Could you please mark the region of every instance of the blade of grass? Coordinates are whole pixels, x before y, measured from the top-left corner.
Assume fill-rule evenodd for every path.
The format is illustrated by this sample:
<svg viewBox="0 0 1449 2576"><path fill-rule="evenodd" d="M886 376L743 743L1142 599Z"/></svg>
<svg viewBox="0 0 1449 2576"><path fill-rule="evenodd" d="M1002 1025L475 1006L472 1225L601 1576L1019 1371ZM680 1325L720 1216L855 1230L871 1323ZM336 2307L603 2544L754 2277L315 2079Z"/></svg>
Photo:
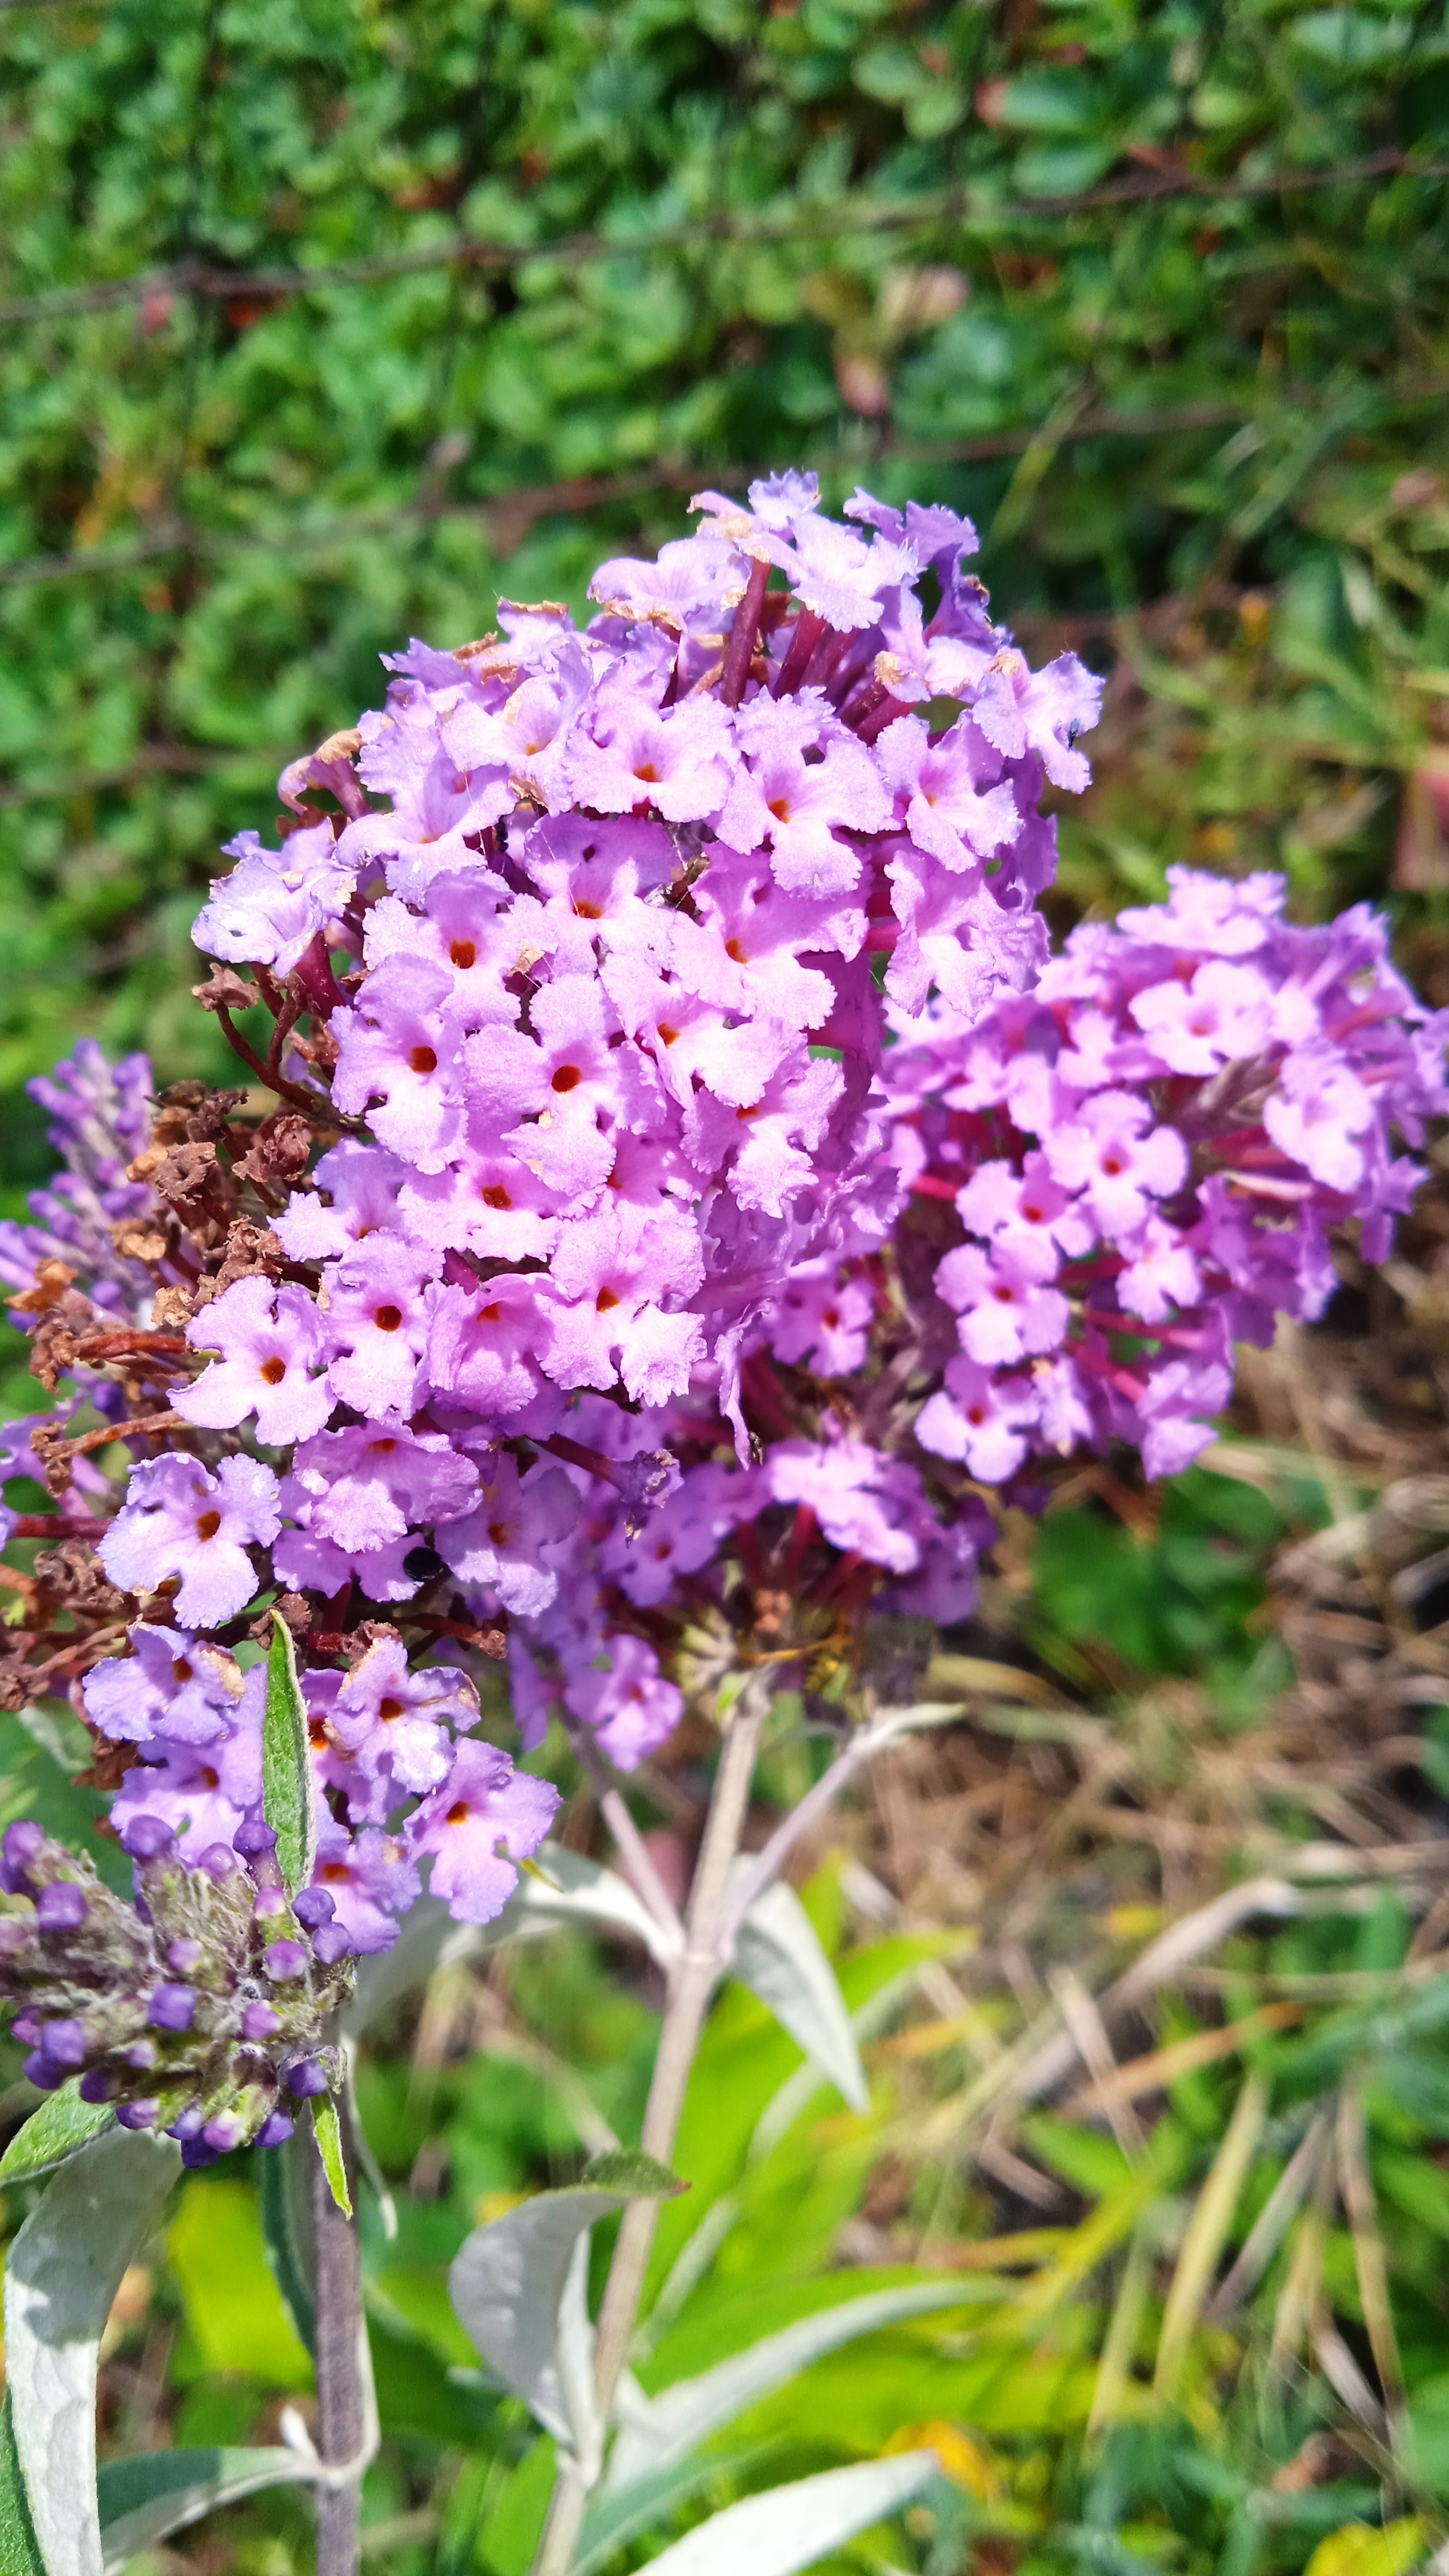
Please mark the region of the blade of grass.
<svg viewBox="0 0 1449 2576"><path fill-rule="evenodd" d="M1319 2298L1329 2215L1336 2196L1336 2160L1321 2151L1309 2206L1300 2222L1289 2265L1275 2311L1270 2347L1270 2368L1285 2374L1309 2333ZM1325 2147L1333 2112L1330 2104L1320 2114L1325 2124Z"/></svg>
<svg viewBox="0 0 1449 2576"><path fill-rule="evenodd" d="M1403 2414L1404 2384L1390 2296L1387 2259L1378 2220L1376 2198L1368 2160L1365 2113L1358 2090L1347 2086L1340 2096L1336 2126L1336 2141L1341 2193L1350 2224L1364 2322L1380 2384L1386 2423L1392 2440Z"/></svg>
<svg viewBox="0 0 1449 2576"><path fill-rule="evenodd" d="M1119 2071L1111 2044L1094 1998L1072 1969L1064 1965L1051 1972L1050 1985L1068 2029L1075 2040L1120 2149L1132 2160L1142 2153L1146 2134L1126 2098L1112 2089Z"/></svg>
<svg viewBox="0 0 1449 2576"><path fill-rule="evenodd" d="M1313 2118L1231 2268L1204 2311L1204 2322L1221 2323L1249 2296L1266 2269L1318 2174L1328 2141L1330 2125L1328 2114L1320 2110Z"/></svg>
<svg viewBox="0 0 1449 2576"><path fill-rule="evenodd" d="M1119 2417L1128 2383L1152 2276L1153 2250L1153 2213L1150 2208L1142 2212L1132 2234L1100 2358L1086 2433L1089 2445Z"/></svg>
<svg viewBox="0 0 1449 2576"><path fill-rule="evenodd" d="M1154 2378L1154 2394L1161 2404L1171 2404L1176 2397L1191 2338L1201 2319L1206 2292L1231 2222L1263 2123L1270 2095L1268 2078L1255 2069L1246 2076L1226 2132L1197 2201L1184 2238L1165 2307Z"/></svg>
<svg viewBox="0 0 1449 2576"><path fill-rule="evenodd" d="M1162 2091L1182 2076L1234 2053L1255 2039L1274 2031L1295 2026L1305 2017L1303 2004L1284 2000L1252 2012L1219 2028L1197 2033L1114 2068L1110 2074L1080 2089L1063 2104L1063 2117L1082 2118L1097 2113L1110 2114L1114 2104L1124 2104L1145 2093Z"/></svg>

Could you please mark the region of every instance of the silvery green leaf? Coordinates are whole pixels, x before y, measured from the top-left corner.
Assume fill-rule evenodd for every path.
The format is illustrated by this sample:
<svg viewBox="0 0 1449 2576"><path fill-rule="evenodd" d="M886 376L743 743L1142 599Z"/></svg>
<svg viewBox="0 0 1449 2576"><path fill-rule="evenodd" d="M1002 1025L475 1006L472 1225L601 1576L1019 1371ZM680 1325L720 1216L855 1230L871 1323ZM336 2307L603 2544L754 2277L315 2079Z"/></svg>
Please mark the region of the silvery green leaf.
<svg viewBox="0 0 1449 2576"><path fill-rule="evenodd" d="M650 2576L797 2576L873 2524L900 2510L941 2474L935 2452L919 2451L831 2471L744 2499L701 2525L650 2562Z"/></svg>
<svg viewBox="0 0 1449 2576"><path fill-rule="evenodd" d="M0 2158L0 2185L33 2181L53 2170L84 2145L114 2125L114 2109L82 2101L79 2091L79 2078L72 2078L54 2094L45 2099L11 2140Z"/></svg>
<svg viewBox="0 0 1449 2576"><path fill-rule="evenodd" d="M855 2111L869 2109L868 2088L850 2016L828 1959L800 1900L788 1885L778 1880L755 1899L738 1930L731 1972L759 1998Z"/></svg>
<svg viewBox="0 0 1449 2576"><path fill-rule="evenodd" d="M591 2334L583 2308L583 2269L578 2255L593 2224L634 2197L653 2197L676 2185L664 2169L642 2159L650 2170L611 2188L586 2182L568 2189L538 2194L472 2233L453 2262L448 2282L455 2312L494 2377L529 2406L539 2421L587 2467L596 2468L600 2431L594 2418L591 2383Z"/></svg>
<svg viewBox="0 0 1449 2576"><path fill-rule="evenodd" d="M180 2167L180 2151L172 2141L116 2128L82 2148L57 2172L11 2246L3 2290L6 2356L16 2442L30 2509L47 2576L102 2576L102 2551L96 2498L95 2415L99 2343L118 2287Z"/></svg>
<svg viewBox="0 0 1449 2576"><path fill-rule="evenodd" d="M34 2529L16 2447L11 2404L8 2394L0 2406L0 2576L46 2576Z"/></svg>
<svg viewBox="0 0 1449 2576"><path fill-rule="evenodd" d="M274 1614L263 1725L263 1813L277 1835L277 1859L288 1895L309 1884L315 1863L317 1839L316 1795L311 1762L306 1711L298 1678L294 1642L284 1619Z"/></svg>
<svg viewBox="0 0 1449 2576"><path fill-rule="evenodd" d="M688 2455L713 2434L824 2355L861 2336L933 2310L962 2305L972 2295L969 2287L950 2282L891 2287L818 2311L765 2338L695 2377L675 2382L651 2398L635 2396L621 2425L609 2464L605 2492L616 2495Z"/></svg>
<svg viewBox="0 0 1449 2576"><path fill-rule="evenodd" d="M737 2451L713 2452L678 2462L617 2492L605 2484L590 2501L570 2570L570 2576L592 2576L642 2532L662 2523L703 2486L723 2476L737 2478L746 2476L767 2458L768 2445L757 2445Z"/></svg>
<svg viewBox="0 0 1449 2576"><path fill-rule="evenodd" d="M105 2576L112 2576L132 2558L214 2510L270 2485L308 2481L316 2465L297 2452L277 2446L250 2448L196 2448L147 2453L122 2459L101 2468L97 2480Z"/></svg>

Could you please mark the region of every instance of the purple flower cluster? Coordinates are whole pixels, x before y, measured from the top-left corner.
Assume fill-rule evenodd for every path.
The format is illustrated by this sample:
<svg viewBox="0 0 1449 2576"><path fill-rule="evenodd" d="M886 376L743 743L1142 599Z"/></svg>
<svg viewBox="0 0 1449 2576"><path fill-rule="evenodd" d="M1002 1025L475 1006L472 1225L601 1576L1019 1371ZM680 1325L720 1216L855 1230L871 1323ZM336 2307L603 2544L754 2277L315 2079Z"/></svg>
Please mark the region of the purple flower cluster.
<svg viewBox="0 0 1449 2576"><path fill-rule="evenodd" d="M241 1093L167 1102L143 1153L145 1069L79 1054L51 1099L70 1176L0 1248L48 1368L114 1421L126 1370L167 1405L159 1451L135 1422L126 1494L76 1453L100 1574L74 1694L96 1732L131 1749L114 1811L124 1836L164 1836L191 1870L260 1831L262 1683L244 1641L262 1598L289 1593L323 1817L316 1879L292 1909L316 1960L387 1946L425 1879L467 1921L495 1915L546 1831L557 1797L482 1737L470 1652L507 1653L514 1719L532 1751L553 1719L628 1770L671 1733L690 1677L766 1648L788 1671L859 1675L870 1610L941 1624L968 1613L994 1485L1026 1499L1030 1461L1126 1439L1158 1476L1196 1456L1230 1388L1232 1343L1321 1310L1334 1281L1329 1233L1353 1221L1377 1261L1420 1175L1394 1148L1444 1109L1445 1016L1428 1017L1392 970L1382 923L1361 908L1315 931L1285 921L1282 883L1173 873L1170 902L1079 929L1053 961L1037 901L1055 866L1044 788L1080 789L1099 685L1070 655L1033 674L962 565L975 536L951 511L855 500L830 522L807 476L755 483L747 506L707 493L698 535L599 571L587 628L553 606L500 606L501 636L396 656L386 704L282 777L293 827L275 852L244 835L196 930L220 970L200 992L282 1105L258 1126ZM228 1016L261 1000L276 1024L265 1063ZM31 1425L4 1435L19 1473Z"/></svg>
<svg viewBox="0 0 1449 2576"><path fill-rule="evenodd" d="M433 1885L463 1921L491 1920L517 1884L516 1861L532 1855L544 1838L558 1802L552 1785L515 1770L505 1753L466 1737L480 1717L476 1687L462 1671L437 1664L411 1671L400 1640L385 1634L372 1640L347 1671L312 1667L304 1679L319 1786L329 1793L313 1884L295 1899L329 1962L391 1946L398 1920L420 1893L419 1862L431 1859ZM246 1851L263 1826L262 1729L267 1674L259 1662L245 1674L227 1651L183 1629L136 1623L129 1632L129 1654L98 1661L84 1682L84 1710L102 1736L134 1746L138 1757L118 1789L111 1815L126 1844L159 1836L190 1867L219 1847ZM110 1549L127 1536L129 1506L110 1532ZM176 1453L156 1464L200 1472ZM231 1459L221 1469L241 1466L265 1475L251 1460Z"/></svg>
<svg viewBox="0 0 1449 2576"><path fill-rule="evenodd" d="M936 1008L887 1057L897 1169L911 1193L953 1206L966 1236L936 1264L933 1283L960 1345L915 1423L918 1443L989 1484L1007 1481L1028 1457L1121 1440L1140 1449L1149 1476L1177 1473L1203 1449L1231 1389L1233 1342L1268 1343L1276 1316L1317 1317L1337 1284L1329 1234L1356 1220L1366 1260L1383 1261L1424 1168L1394 1151L1393 1134L1421 1143L1426 1119L1449 1111L1444 1075L1449 1013L1427 1014L1390 964L1385 922L1362 905L1325 928L1298 928L1284 919L1285 881L1261 875L1235 884L1173 868L1167 904L1124 910L1115 925L1083 924L1025 999L1002 1003L973 1022Z"/></svg>

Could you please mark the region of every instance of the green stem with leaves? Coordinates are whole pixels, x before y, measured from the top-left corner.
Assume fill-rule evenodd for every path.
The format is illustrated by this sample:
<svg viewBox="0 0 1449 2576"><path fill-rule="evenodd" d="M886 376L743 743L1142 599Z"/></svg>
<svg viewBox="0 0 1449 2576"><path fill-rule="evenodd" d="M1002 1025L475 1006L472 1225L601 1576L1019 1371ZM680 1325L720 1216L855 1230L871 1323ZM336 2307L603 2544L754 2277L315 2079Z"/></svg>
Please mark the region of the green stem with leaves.
<svg viewBox="0 0 1449 2576"><path fill-rule="evenodd" d="M662 2030L641 2137L643 2152L665 2163L671 2159L688 2083L710 1999L724 1965L728 1882L738 1851L770 1688L763 1673L750 1676L736 1703L724 1739L686 1915L686 1943L670 1977ZM633 2338L660 2206L652 2199L631 2201L623 2213L598 2322L595 2350L595 2399L600 2420L606 2422ZM568 2576L587 2503L588 2490L572 2461L561 2465L533 2576Z"/></svg>

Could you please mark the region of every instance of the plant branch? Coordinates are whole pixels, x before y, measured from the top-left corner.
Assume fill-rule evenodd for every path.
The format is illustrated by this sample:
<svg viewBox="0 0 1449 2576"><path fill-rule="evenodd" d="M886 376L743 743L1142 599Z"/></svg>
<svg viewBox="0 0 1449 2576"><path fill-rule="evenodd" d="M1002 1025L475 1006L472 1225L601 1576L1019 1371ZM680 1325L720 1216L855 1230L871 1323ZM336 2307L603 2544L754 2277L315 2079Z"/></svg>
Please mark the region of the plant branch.
<svg viewBox="0 0 1449 2576"><path fill-rule="evenodd" d="M689 2077L708 2005L722 1965L721 1937L730 1870L738 1850L769 1692L767 1676L756 1671L746 1680L725 1735L687 1913L685 1947L672 1972L661 2037L642 2132L643 2151L665 2163L672 2155ZM624 2209L598 2323L595 2352L595 2398L600 2419L606 2422L631 2343L659 2214L657 2200L634 2200ZM560 2471L533 2576L568 2576L589 2492L574 2463Z"/></svg>
<svg viewBox="0 0 1449 2576"><path fill-rule="evenodd" d="M367 2409L359 2361L363 2324L359 2241L356 2226L335 2203L320 2151L310 2157L316 2321L317 2447L323 2465L342 2468L356 2462L356 2473L335 2485L319 2483L316 2492L317 2532L316 2576L356 2576L360 2566L359 2485L367 2432Z"/></svg>
<svg viewBox="0 0 1449 2576"><path fill-rule="evenodd" d="M686 1942L685 1927L622 1796L611 1778L597 1745L586 1729L569 1729L573 1748L594 1790L605 1823L611 1836L624 1875L670 1944L682 1953Z"/></svg>

